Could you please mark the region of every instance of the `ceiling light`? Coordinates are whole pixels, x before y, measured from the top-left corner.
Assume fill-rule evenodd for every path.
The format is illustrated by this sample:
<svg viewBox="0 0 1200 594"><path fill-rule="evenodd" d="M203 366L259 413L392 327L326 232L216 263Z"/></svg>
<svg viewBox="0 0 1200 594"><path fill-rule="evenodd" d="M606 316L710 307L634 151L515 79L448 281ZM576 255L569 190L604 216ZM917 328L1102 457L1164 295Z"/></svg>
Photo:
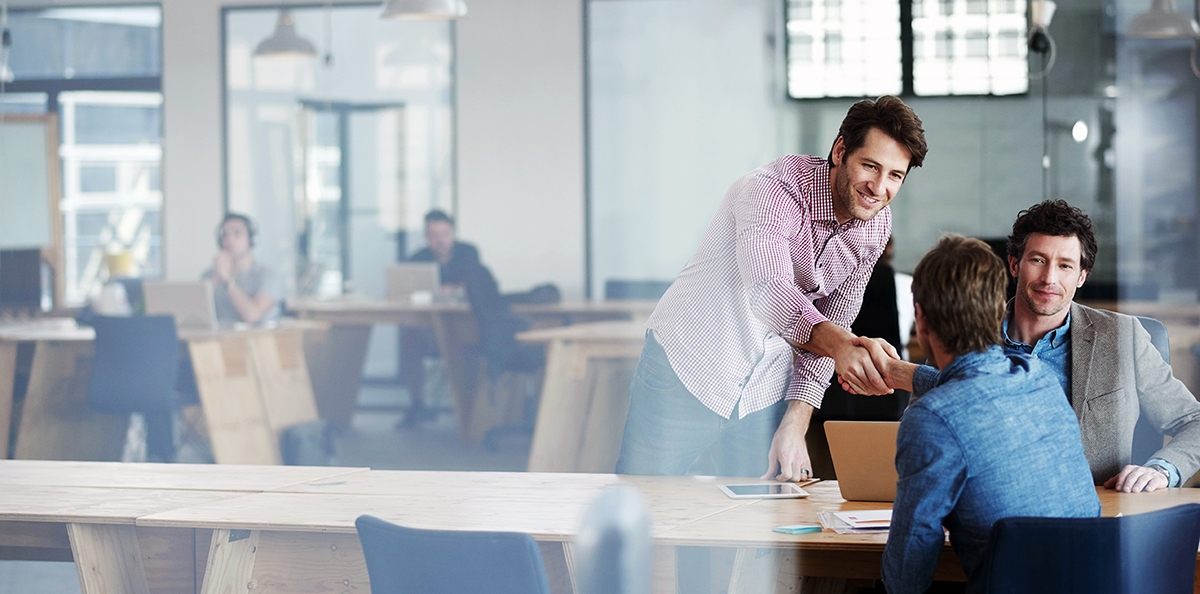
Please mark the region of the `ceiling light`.
<svg viewBox="0 0 1200 594"><path fill-rule="evenodd" d="M391 19L420 20L445 20L456 19L466 15L467 9L463 0L385 0L382 18Z"/></svg>
<svg viewBox="0 0 1200 594"><path fill-rule="evenodd" d="M1176 11L1173 0L1153 0L1153 4L1149 10L1135 18L1127 31L1127 35L1133 37L1159 39L1193 39L1200 33L1200 29L1193 19L1182 13Z"/></svg>
<svg viewBox="0 0 1200 594"><path fill-rule="evenodd" d="M282 9L279 14L275 29L272 35L259 43L254 52L256 57L314 57L316 53L314 44L296 34L294 20L290 10Z"/></svg>

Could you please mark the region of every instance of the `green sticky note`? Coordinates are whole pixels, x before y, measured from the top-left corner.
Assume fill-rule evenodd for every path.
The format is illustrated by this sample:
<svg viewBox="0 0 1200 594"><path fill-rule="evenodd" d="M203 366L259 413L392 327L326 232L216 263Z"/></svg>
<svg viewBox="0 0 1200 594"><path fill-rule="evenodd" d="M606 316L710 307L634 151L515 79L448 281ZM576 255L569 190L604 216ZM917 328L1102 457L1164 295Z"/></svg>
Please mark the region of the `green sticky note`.
<svg viewBox="0 0 1200 594"><path fill-rule="evenodd" d="M788 534L801 534L819 532L823 529L821 525L792 525L790 526L782 526L773 528L773 531Z"/></svg>

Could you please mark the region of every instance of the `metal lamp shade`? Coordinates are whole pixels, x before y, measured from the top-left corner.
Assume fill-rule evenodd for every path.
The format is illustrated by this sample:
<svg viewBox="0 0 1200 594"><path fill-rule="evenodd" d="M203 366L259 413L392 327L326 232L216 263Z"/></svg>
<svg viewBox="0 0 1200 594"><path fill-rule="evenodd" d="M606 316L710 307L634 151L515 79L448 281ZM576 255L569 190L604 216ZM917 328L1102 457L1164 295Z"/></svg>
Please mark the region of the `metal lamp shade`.
<svg viewBox="0 0 1200 594"><path fill-rule="evenodd" d="M1173 0L1154 0L1149 10L1135 18L1127 31L1127 35L1133 37L1157 39L1192 39L1200 35L1200 29L1195 21L1186 15L1176 11Z"/></svg>
<svg viewBox="0 0 1200 594"><path fill-rule="evenodd" d="M425 20L447 20L456 19L465 15L467 11L465 4L462 0L386 0L381 18L388 19Z"/></svg>
<svg viewBox="0 0 1200 594"><path fill-rule="evenodd" d="M297 35L295 29L294 20L289 10L281 10L277 22L275 30L272 35L258 44L254 52L255 56L264 57L268 56L275 57L312 57L316 55L316 50L313 43Z"/></svg>

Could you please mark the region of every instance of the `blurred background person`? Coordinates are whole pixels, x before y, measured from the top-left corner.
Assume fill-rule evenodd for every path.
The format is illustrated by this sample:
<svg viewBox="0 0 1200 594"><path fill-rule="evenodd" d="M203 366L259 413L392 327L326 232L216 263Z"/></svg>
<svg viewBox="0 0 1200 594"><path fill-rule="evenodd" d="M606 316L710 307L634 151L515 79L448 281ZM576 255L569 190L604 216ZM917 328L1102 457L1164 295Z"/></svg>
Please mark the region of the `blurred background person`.
<svg viewBox="0 0 1200 594"><path fill-rule="evenodd" d="M247 215L235 213L227 213L218 229L217 238L219 250L213 260L212 267L203 274L203 279L212 280L216 314L219 324L243 323L256 324L276 321L280 316L283 291L281 279L273 269L257 262L253 250L257 227Z"/></svg>

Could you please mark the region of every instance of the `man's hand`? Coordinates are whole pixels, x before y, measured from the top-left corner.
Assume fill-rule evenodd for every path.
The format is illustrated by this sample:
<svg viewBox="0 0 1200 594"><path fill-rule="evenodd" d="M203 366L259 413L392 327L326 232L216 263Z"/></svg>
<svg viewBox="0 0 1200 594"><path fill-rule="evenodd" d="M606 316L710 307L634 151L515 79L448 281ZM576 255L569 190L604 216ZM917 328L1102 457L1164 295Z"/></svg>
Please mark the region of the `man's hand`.
<svg viewBox="0 0 1200 594"><path fill-rule="evenodd" d="M903 360L893 346L885 340L879 338L855 337L852 342L855 346L860 346L867 349L876 368L889 388L912 391L912 381L917 365ZM839 377L839 382L844 390L852 394L857 394L848 383Z"/></svg>
<svg viewBox="0 0 1200 594"><path fill-rule="evenodd" d="M781 481L797 481L812 478L812 466L806 447L805 437L814 408L805 402L795 400L788 402L788 407L772 440L768 461L768 470L761 478Z"/></svg>
<svg viewBox="0 0 1200 594"><path fill-rule="evenodd" d="M1135 465L1126 465L1119 474L1107 480L1104 484L1105 489L1114 489L1121 492L1131 493L1136 492L1149 492L1168 487L1168 479L1163 473L1154 468Z"/></svg>
<svg viewBox="0 0 1200 594"><path fill-rule="evenodd" d="M213 262L213 270L214 276L218 281L226 283L232 282L233 278L234 261L232 255L224 249L217 252Z"/></svg>
<svg viewBox="0 0 1200 594"><path fill-rule="evenodd" d="M831 322L823 322L814 326L808 343L797 346L815 354L833 359L835 363L835 371L839 380L847 383L857 394L876 395L892 393L892 389L887 386L875 364L868 349L854 344L855 335Z"/></svg>

